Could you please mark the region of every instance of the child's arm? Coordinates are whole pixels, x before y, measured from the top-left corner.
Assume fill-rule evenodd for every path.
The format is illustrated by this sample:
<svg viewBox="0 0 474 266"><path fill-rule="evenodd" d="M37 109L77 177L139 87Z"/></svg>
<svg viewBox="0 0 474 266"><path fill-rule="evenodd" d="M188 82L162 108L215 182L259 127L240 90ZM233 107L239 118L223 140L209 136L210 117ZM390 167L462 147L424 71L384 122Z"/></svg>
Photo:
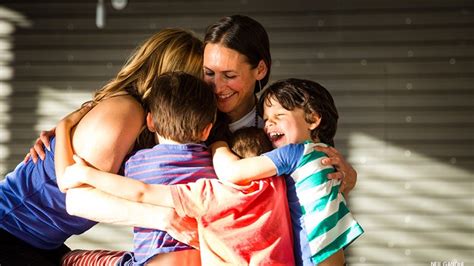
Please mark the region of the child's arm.
<svg viewBox="0 0 474 266"><path fill-rule="evenodd" d="M169 216L175 211L171 208L163 207L154 205L139 203L131 201L111 195L100 190L90 187L82 187L69 190L66 196L66 204L68 213L72 215L78 216L99 222L106 223L133 226L137 226L162 230L166 230Z"/></svg>
<svg viewBox="0 0 474 266"><path fill-rule="evenodd" d="M82 187L69 190L66 196L66 202L67 210L69 214L89 219L98 222L122 225L133 226L156 229L166 231L176 239L195 247L199 247L197 232L197 225L189 221L183 222L185 218L179 217L173 208L171 208L135 202L120 198L91 187Z"/></svg>
<svg viewBox="0 0 474 266"><path fill-rule="evenodd" d="M174 206L171 193L169 186L163 185L148 184L134 179L98 170L94 168L87 166L83 160L76 156L74 157L76 163L66 168L64 175L67 178L65 186L68 188L76 187L82 184L87 184L112 195L132 201L152 204L173 208Z"/></svg>
<svg viewBox="0 0 474 266"><path fill-rule="evenodd" d="M61 191L64 192L66 191L63 181L63 175L66 167L74 163L73 158L73 149L71 143L71 136L70 131L82 118L92 107L92 104L87 104L63 118L57 126L56 131L56 136L55 159L54 161L55 165L55 171L57 179L58 186Z"/></svg>
<svg viewBox="0 0 474 266"><path fill-rule="evenodd" d="M213 156L213 163L216 174L221 179L229 181L236 184L245 184L251 181L273 176L277 174L277 168L270 158L264 156L260 156L242 159L237 156L231 151L226 142L218 141L211 145L211 148Z"/></svg>

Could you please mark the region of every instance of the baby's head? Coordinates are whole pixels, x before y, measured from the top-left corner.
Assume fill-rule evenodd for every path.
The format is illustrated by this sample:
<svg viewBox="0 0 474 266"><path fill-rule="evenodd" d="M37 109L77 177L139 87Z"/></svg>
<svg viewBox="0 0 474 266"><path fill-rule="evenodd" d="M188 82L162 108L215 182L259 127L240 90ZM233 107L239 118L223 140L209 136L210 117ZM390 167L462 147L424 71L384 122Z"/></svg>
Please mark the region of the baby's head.
<svg viewBox="0 0 474 266"><path fill-rule="evenodd" d="M245 127L247 128L242 128L234 132L230 141L229 140L229 145L232 151L240 157L243 158L259 156L260 155L271 150L272 150L272 145L263 129L258 128L254 127Z"/></svg>
<svg viewBox="0 0 474 266"><path fill-rule="evenodd" d="M337 127L338 113L331 94L324 87L317 83L309 80L291 78L275 82L265 89L261 96L258 106L258 111L263 117L265 121L265 131L270 139L274 147L280 147L292 143L298 143L308 140L334 145L334 138Z"/></svg>
<svg viewBox="0 0 474 266"><path fill-rule="evenodd" d="M207 139L210 130L215 120L217 110L215 96L210 86L202 80L189 74L182 72L168 72L156 78L152 84L152 88L146 100L146 104L150 111L147 116L147 125L150 131L155 132L162 137L180 143L198 143Z"/></svg>

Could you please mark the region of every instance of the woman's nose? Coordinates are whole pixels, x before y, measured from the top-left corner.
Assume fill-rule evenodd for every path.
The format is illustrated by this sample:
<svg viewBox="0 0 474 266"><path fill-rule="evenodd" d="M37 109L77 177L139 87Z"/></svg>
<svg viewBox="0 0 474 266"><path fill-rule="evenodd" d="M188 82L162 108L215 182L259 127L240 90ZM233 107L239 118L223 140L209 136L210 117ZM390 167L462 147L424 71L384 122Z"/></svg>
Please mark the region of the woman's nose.
<svg viewBox="0 0 474 266"><path fill-rule="evenodd" d="M217 77L213 80L214 82L214 91L217 93L223 91L225 87L225 82L222 78L218 77Z"/></svg>

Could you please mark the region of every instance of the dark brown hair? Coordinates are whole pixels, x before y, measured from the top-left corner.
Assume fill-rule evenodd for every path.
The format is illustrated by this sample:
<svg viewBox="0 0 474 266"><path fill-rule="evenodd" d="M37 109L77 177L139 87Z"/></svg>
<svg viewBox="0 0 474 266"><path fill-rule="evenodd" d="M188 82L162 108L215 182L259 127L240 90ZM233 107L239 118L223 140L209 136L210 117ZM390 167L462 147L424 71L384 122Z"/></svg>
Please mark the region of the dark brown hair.
<svg viewBox="0 0 474 266"><path fill-rule="evenodd" d="M267 32L261 24L255 20L247 16L239 15L231 15L233 16L224 17L207 28L204 39L204 46L209 43L216 44L221 44L226 47L236 51L245 56L248 62L253 68L257 67L260 60L264 61L268 70L265 77L261 81L262 88L266 85L269 79L272 59L271 59L269 38ZM256 83L254 90L255 92L259 87Z"/></svg>
<svg viewBox="0 0 474 266"><path fill-rule="evenodd" d="M305 120L309 123L313 123L312 118L312 114L317 114L321 117L321 121L318 127L310 132L313 140L319 139L322 142L334 146L334 138L337 128L338 113L333 99L329 91L319 84L313 81L301 79L290 78L290 79L281 80L274 83L264 90L259 101L258 108L259 115L263 115L263 105L270 106L270 100L273 99L280 103L282 107L290 111L296 108L301 108L305 113Z"/></svg>
<svg viewBox="0 0 474 266"><path fill-rule="evenodd" d="M154 126L158 134L163 137L169 139L182 143L196 143L201 141L202 133L207 125L214 122L217 110L215 96L210 86L200 79L184 72L170 72L159 76L152 84L153 88L146 100L147 105L151 112L154 120Z"/></svg>
<svg viewBox="0 0 474 266"><path fill-rule="evenodd" d="M265 133L263 129L255 127L246 127L235 131L229 143L231 150L241 158L253 157L258 156L264 153L272 150L272 144Z"/></svg>

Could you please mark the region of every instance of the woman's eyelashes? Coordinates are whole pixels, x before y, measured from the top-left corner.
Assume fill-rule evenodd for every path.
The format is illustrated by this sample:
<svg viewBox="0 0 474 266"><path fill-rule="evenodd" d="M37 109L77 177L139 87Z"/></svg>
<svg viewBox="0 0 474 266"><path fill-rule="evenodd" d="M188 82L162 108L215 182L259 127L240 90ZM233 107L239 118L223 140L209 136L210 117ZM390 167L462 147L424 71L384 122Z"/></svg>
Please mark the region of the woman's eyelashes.
<svg viewBox="0 0 474 266"><path fill-rule="evenodd" d="M204 75L208 77L213 77L214 76L214 72L208 71L204 71Z"/></svg>
<svg viewBox="0 0 474 266"><path fill-rule="evenodd" d="M230 74L226 74L223 76L227 79L233 79L237 76L236 75Z"/></svg>
<svg viewBox="0 0 474 266"><path fill-rule="evenodd" d="M215 76L215 72L210 71L206 70L204 71L204 75L205 77L214 78ZM233 79L237 77L237 75L233 74L224 74L221 76L225 79Z"/></svg>

